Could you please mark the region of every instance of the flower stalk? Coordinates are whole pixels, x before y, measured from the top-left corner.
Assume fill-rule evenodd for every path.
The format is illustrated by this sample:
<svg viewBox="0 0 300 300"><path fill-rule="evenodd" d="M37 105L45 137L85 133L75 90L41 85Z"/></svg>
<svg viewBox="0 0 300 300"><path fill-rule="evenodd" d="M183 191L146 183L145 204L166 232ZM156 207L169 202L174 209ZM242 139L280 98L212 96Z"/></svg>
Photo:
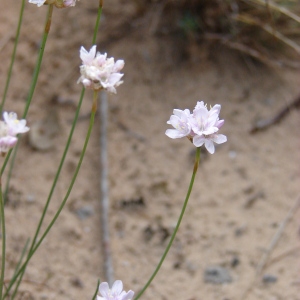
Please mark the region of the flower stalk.
<svg viewBox="0 0 300 300"><path fill-rule="evenodd" d="M163 254L161 259L158 264L155 270L148 281L143 288L138 294L135 298L134 300L138 300L149 286L155 277L162 265L172 245L179 228L184 214L187 206L194 182L200 160L200 148L199 146L196 150L195 162L194 164L193 171L190 182L189 186L185 199L180 215L175 228L173 232L169 242Z"/></svg>

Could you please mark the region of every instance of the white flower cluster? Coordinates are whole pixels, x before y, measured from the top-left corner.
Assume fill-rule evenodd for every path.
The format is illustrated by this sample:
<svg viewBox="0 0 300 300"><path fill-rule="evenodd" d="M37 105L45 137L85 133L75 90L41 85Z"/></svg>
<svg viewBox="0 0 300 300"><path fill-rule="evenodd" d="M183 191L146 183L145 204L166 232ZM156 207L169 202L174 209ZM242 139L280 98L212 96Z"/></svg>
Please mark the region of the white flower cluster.
<svg viewBox="0 0 300 300"><path fill-rule="evenodd" d="M18 120L17 118L17 114L12 112L10 113L5 112L4 111L3 116L4 121L0 121L0 153L3 155L11 148L15 145L18 139L17 138L17 134L26 132L30 129L26 125L26 120L22 119L23 120Z"/></svg>
<svg viewBox="0 0 300 300"><path fill-rule="evenodd" d="M102 282L99 286L99 293L102 295L97 295L97 300L132 300L134 295L134 292L130 290L130 291L127 292L123 291L123 284L121 280L116 280L113 284L112 288L110 290L108 283L106 282Z"/></svg>
<svg viewBox="0 0 300 300"><path fill-rule="evenodd" d="M83 47L81 47L80 52L80 57L82 61L80 68L81 77L78 79L78 83L81 82L86 88L90 88L94 90L99 90L104 89L111 93L116 93L116 87L123 83L120 79L125 75L118 72L124 67L124 60L117 60L115 63L114 58L107 58L107 54L102 54L99 52L96 53L96 45L95 45L88 51Z"/></svg>
<svg viewBox="0 0 300 300"><path fill-rule="evenodd" d="M61 8L73 6L75 6L76 2L76 0L29 0L29 3L35 4L39 7L40 7L45 4L54 4L56 7Z"/></svg>
<svg viewBox="0 0 300 300"><path fill-rule="evenodd" d="M176 129L170 129L166 130L166 135L169 137L174 139L184 137L188 137L193 143L197 147L203 146L204 144L209 153L213 154L215 152L215 148L214 143L221 144L227 141L227 137L222 134L218 134L219 129L223 126L225 120L219 120L219 116L221 105L217 104L213 106L209 111L203 101L198 101L192 114L189 109L182 110L176 109L173 110L174 115L172 115L167 123L171 125Z"/></svg>

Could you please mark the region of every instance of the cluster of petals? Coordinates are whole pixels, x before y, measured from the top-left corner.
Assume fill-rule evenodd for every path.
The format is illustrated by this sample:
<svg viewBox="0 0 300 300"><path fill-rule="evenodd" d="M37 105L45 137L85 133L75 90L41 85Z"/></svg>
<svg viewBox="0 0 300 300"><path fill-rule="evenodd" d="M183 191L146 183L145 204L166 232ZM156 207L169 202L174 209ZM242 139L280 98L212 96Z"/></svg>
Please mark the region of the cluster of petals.
<svg viewBox="0 0 300 300"><path fill-rule="evenodd" d="M204 145L209 153L213 154L215 152L215 148L214 143L221 144L227 141L227 136L218 133L219 129L223 126L225 120L220 120L219 116L221 108L221 105L217 104L213 106L209 111L203 101L198 101L192 113L191 113L189 109L182 110L176 109L173 110L173 114L167 122L167 124L173 125L174 129L167 129L165 134L169 137L174 139L184 137L188 137L193 143L196 147L200 147Z"/></svg>
<svg viewBox="0 0 300 300"><path fill-rule="evenodd" d="M2 155L4 154L17 143L17 134L24 133L28 131L29 129L30 128L26 126L26 120L22 119L23 120L18 120L17 118L17 114L12 112L10 113L5 112L4 111L3 116L4 121L0 121L0 152Z"/></svg>
<svg viewBox="0 0 300 300"><path fill-rule="evenodd" d="M112 288L110 290L108 283L106 282L102 282L99 286L99 291L100 295L97 295L97 300L129 300L133 299L134 293L134 292L130 290L127 292L123 291L123 284L121 280L116 280L113 284Z"/></svg>
<svg viewBox="0 0 300 300"><path fill-rule="evenodd" d="M54 4L56 7L61 8L75 6L76 2L76 0L29 0L29 3L35 4L39 7L45 4Z"/></svg>
<svg viewBox="0 0 300 300"><path fill-rule="evenodd" d="M111 58L107 58L107 54L102 54L99 52L96 53L96 45L95 45L88 51L83 47L81 47L80 52L80 57L82 61L80 68L81 77L78 79L78 83L81 82L87 88L95 90L99 90L104 89L111 93L116 93L116 87L123 83L121 80L124 74L118 72L124 67L124 60L118 60L115 62L113 57Z"/></svg>

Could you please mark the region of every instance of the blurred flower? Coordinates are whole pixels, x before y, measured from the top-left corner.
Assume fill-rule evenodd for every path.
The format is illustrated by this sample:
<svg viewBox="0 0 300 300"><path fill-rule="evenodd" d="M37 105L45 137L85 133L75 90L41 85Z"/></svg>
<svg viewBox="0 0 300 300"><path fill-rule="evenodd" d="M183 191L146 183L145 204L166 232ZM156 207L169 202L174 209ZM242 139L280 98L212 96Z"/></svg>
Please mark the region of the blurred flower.
<svg viewBox="0 0 300 300"><path fill-rule="evenodd" d="M76 2L76 0L29 0L29 3L35 4L39 7L43 5L44 4L54 4L56 7L61 8L73 6L75 6Z"/></svg>
<svg viewBox="0 0 300 300"><path fill-rule="evenodd" d="M47 0L29 0L29 3L35 4L39 7L43 5L46 1Z"/></svg>
<svg viewBox="0 0 300 300"><path fill-rule="evenodd" d="M227 137L225 135L217 133L224 123L224 120L220 120L219 116L221 108L221 105L217 104L213 106L209 111L203 101L198 101L192 114L187 108L184 111L176 109L173 110L174 115L172 115L167 123L171 125L176 129L166 129L166 135L171 138L180 138L185 136L190 139L196 147L205 146L208 152L212 154L215 152L215 148L214 143L221 144L227 141Z"/></svg>
<svg viewBox="0 0 300 300"><path fill-rule="evenodd" d="M124 61L120 60L114 61L114 58L107 58L107 54L102 54L99 52L96 53L96 45L95 45L88 51L83 47L81 47L80 52L80 57L82 61L80 68L81 77L79 78L77 83L81 82L86 88L90 88L94 90L98 90L105 89L111 93L116 93L116 87L123 83L121 80L124 74L118 72L124 67Z"/></svg>
<svg viewBox="0 0 300 300"><path fill-rule="evenodd" d="M123 284L121 280L116 280L113 284L112 288L110 290L108 283L106 282L102 282L99 286L99 292L102 296L97 295L97 300L129 300L133 299L134 293L134 292L130 290L127 292L123 291Z"/></svg>
<svg viewBox="0 0 300 300"><path fill-rule="evenodd" d="M22 119L23 120L18 120L16 114L11 112L11 113L4 112L3 117L4 121L0 121L0 153L3 155L11 148L15 145L18 139L16 138L17 134L26 132L30 129L26 126L26 120Z"/></svg>
<svg viewBox="0 0 300 300"><path fill-rule="evenodd" d="M3 118L7 126L7 130L9 135L11 136L15 136L20 133L24 133L28 131L29 131L29 129L26 125L26 121L25 119L19 120L17 118L17 114L13 112L9 113L5 112L3 114Z"/></svg>

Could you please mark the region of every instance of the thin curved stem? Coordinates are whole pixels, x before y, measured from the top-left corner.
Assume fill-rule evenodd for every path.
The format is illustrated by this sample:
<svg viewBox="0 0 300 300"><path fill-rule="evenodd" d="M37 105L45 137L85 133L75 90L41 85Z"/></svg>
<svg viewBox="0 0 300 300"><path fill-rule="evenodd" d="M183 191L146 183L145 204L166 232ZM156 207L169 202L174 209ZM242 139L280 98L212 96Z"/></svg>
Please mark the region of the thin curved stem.
<svg viewBox="0 0 300 300"><path fill-rule="evenodd" d="M45 27L40 49L38 56L36 65L33 76L25 106L22 118L25 119L27 115L32 99L36 85L38 78L39 73L43 57L44 51L46 44L51 25L52 16L53 10L53 4L49 5L47 14L46 19ZM10 150L7 154L5 158L5 160L1 169L1 175L2 175L5 169L11 154L12 150ZM11 168L13 167L13 163L12 162Z"/></svg>
<svg viewBox="0 0 300 300"><path fill-rule="evenodd" d="M3 95L2 100L0 107L0 113L2 113L3 109L5 103L8 90L12 73L13 66L15 61L15 57L18 43L20 34L21 26L23 18L23 14L25 5L25 0L22 0L20 12L19 16L19 20L16 33L13 51L9 68L6 82Z"/></svg>
<svg viewBox="0 0 300 300"><path fill-rule="evenodd" d="M5 265L6 251L6 239L5 220L4 203L3 199L2 192L1 176L0 179L0 211L1 219L2 245L2 255L1 264L0 285L0 299L2 299L3 286L4 280Z"/></svg>
<svg viewBox="0 0 300 300"><path fill-rule="evenodd" d="M52 4L50 5L49 5L47 14L46 19L45 27L44 28L44 32L38 57L37 61L32 80L30 88L22 118L25 119L27 115L31 102L35 89L39 74L42 61L45 48L50 29L51 25L53 9L53 4Z"/></svg>
<svg viewBox="0 0 300 300"><path fill-rule="evenodd" d="M12 285L16 280L19 275L23 273L29 261L41 244L49 232L52 227L59 216L66 203L71 192L75 182L83 160L87 147L88 143L92 130L97 109L97 97L98 93L96 91L94 92L92 110L91 115L90 122L83 149L80 156L78 164L72 178L70 185L66 194L55 215L47 227L45 231L38 241L31 250L28 254L26 261L24 262L22 266L12 279L9 286L6 291L4 297L8 295Z"/></svg>
<svg viewBox="0 0 300 300"><path fill-rule="evenodd" d="M92 44L95 44L96 42L97 35L100 22L102 11L103 4L103 0L99 0L98 14L97 16L96 23L94 28L94 32L92 42Z"/></svg>
<svg viewBox="0 0 300 300"><path fill-rule="evenodd" d="M179 228L188 203L189 198L192 190L195 178L197 172L200 159L200 147L198 147L196 151L195 161L192 175L187 193L181 212L175 228L173 232L169 242L163 254L161 259L158 264L155 270L148 281L143 288L134 299L135 300L139 299L141 296L149 286L155 277L163 263L171 247Z"/></svg>

